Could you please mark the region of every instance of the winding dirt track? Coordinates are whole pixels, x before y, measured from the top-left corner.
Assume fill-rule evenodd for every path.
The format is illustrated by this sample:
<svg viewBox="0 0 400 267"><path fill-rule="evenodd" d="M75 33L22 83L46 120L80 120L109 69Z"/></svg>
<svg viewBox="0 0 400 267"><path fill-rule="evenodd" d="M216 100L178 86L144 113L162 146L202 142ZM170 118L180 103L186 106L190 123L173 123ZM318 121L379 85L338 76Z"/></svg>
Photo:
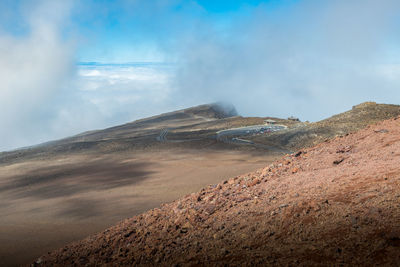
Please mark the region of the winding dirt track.
<svg viewBox="0 0 400 267"><path fill-rule="evenodd" d="M285 157L262 169L209 186L198 192L134 217L104 231L41 257L33 264L43 266L56 266L75 265L79 266L152 265L227 265L342 266L369 266L376 265L399 266L400 256L400 118L396 118L369 127L356 133L329 141L315 147Z"/></svg>
<svg viewBox="0 0 400 267"><path fill-rule="evenodd" d="M161 130L161 131L159 135L156 139L158 140L156 141L162 142L166 142L167 140L166 135L167 137L168 131L168 129L165 129Z"/></svg>

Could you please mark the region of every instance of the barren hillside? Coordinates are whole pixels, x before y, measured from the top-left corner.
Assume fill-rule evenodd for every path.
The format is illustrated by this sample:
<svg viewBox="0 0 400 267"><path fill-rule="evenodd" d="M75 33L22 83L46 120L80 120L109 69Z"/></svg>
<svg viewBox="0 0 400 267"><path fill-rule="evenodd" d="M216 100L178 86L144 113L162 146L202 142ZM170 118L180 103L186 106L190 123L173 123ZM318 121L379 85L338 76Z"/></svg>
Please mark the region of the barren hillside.
<svg viewBox="0 0 400 267"><path fill-rule="evenodd" d="M34 264L41 266L56 266L75 265L79 266L112 265L191 265L201 264L214 265L275 265L296 266L325 265L330 266L379 265L398 266L400 257L400 117L367 127L356 133L343 136L285 157L262 169L215 184L173 202L126 220L100 233L40 257Z"/></svg>
<svg viewBox="0 0 400 267"><path fill-rule="evenodd" d="M0 153L0 240L0 266L15 266L30 261L44 253L102 230L124 219L144 212L198 190L205 186L267 165L298 147L302 147L322 142L327 139L363 128L370 123L400 115L400 106L366 103L356 107L352 110L317 123L306 123L270 117L238 117L231 106L210 104L167 113L105 129L87 132L68 138L18 150ZM278 126L283 125L289 128L280 132L267 131L266 119L273 119ZM238 136L226 136L223 141L217 137L219 131L233 128ZM236 142L238 137L248 142ZM252 132L251 128L260 129Z"/></svg>
<svg viewBox="0 0 400 267"><path fill-rule="evenodd" d="M215 132L222 129L263 123L263 118L246 118L238 116L234 107L224 104L212 104L202 105L159 115L100 130L96 130L82 133L74 136L30 147L18 149L12 151L0 152L0 165L40 158L47 159L60 155L64 156L78 153L82 154L97 153L119 153L128 151L169 149L178 147L189 148L202 148L216 145ZM170 144L167 142L158 142L157 138L162 130L168 130L168 137L171 139L178 139L184 142L178 144ZM231 149L232 145L223 147L225 144L217 144L221 148Z"/></svg>
<svg viewBox="0 0 400 267"><path fill-rule="evenodd" d="M285 131L278 132L263 136L256 136L251 140L267 144L273 144L289 150L294 151L305 147L309 147L320 143L328 139L347 134L362 129L368 125L387 119L389 119L400 115L400 106L398 105L378 104L374 102L366 102L355 106L350 110L333 116L329 118L313 123L301 123L295 124Z"/></svg>
<svg viewBox="0 0 400 267"><path fill-rule="evenodd" d="M0 266L19 266L36 258L47 251L52 250L100 231L128 217L142 213L163 203L172 201L186 194L197 191L208 184L259 168L282 154L264 149L255 151L251 147L219 142L215 137L216 131L227 128L263 123L263 118L245 118L237 116L232 107L212 104L194 107L155 116L102 130L88 132L53 142L18 150L0 153Z"/></svg>

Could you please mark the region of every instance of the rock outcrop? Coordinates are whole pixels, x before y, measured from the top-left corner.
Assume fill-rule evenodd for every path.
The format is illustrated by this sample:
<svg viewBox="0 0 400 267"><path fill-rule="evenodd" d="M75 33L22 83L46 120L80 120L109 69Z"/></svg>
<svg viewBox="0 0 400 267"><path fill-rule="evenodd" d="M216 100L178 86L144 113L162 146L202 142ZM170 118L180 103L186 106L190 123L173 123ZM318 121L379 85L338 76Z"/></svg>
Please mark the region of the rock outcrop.
<svg viewBox="0 0 400 267"><path fill-rule="evenodd" d="M378 265L399 266L400 256L400 118L395 118L368 127L354 134L348 134L284 157L273 164L257 171L209 186L200 191L127 220L98 234L43 256L32 265L47 266L143 265L179 266L194 265L264 265L305 266L320 265L333 266Z"/></svg>

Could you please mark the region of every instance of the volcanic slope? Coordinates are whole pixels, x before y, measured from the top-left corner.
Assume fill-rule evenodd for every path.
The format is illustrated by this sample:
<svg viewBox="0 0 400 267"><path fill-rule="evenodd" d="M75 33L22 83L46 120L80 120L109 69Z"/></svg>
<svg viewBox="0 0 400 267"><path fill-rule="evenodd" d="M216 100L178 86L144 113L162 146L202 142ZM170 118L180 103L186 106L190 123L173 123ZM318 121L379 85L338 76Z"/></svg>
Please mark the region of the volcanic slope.
<svg viewBox="0 0 400 267"><path fill-rule="evenodd" d="M259 135L251 138L254 142L268 145L272 144L286 150L295 151L305 147L310 147L325 141L325 140L357 131L373 123L392 118L400 115L400 105L379 104L372 102L365 102L355 106L350 110L320 121L312 123L305 123L301 122L293 124L284 131L275 132L267 135Z"/></svg>
<svg viewBox="0 0 400 267"><path fill-rule="evenodd" d="M211 126L201 128L203 132L207 132L208 128L214 129L229 128L230 124L235 125L261 123L261 119L249 119L238 117L234 107L226 106L222 106L219 104L207 104L167 113L135 121L121 125L105 129L86 132L67 138L17 150L0 153L0 163L14 162L19 160L23 161L32 158L51 156L61 154L97 152L104 153L117 152L138 149L144 149L149 147L160 146L160 142L157 141L157 137L163 129L167 129L174 130L182 128L194 127L205 122Z"/></svg>
<svg viewBox="0 0 400 267"><path fill-rule="evenodd" d="M142 213L163 203L172 201L186 194L197 191L208 184L259 168L281 156L281 152L230 143L223 143L216 139L216 132L223 129L264 123L263 118L245 118L237 116L233 107L210 104L172 112L102 130L88 132L60 140L23 149L0 153L0 266L17 266L31 261L46 252L100 231L126 218Z"/></svg>
<svg viewBox="0 0 400 267"><path fill-rule="evenodd" d="M112 265L147 265L181 266L201 264L212 265L269 265L302 266L320 265L329 266L367 266L376 265L399 266L400 256L400 116L368 127L356 133L332 139L321 144L284 157L265 168L206 187L197 193L193 193L173 202L126 220L100 233L40 257L35 264L41 266L56 266L75 265L79 266Z"/></svg>
<svg viewBox="0 0 400 267"><path fill-rule="evenodd" d="M296 144L296 136L300 136L299 144L303 146L320 142L338 134L342 135L364 127L368 123L393 117L400 114L400 107L392 105L378 105L370 103L349 112L347 116L338 115L339 120L332 120L328 129L321 123L306 123L275 118L239 117L233 107L219 104L209 104L171 112L106 129L87 132L68 138L23 149L0 153L0 229L0 266L16 266L30 261L42 254L100 231L124 219L141 213L165 203L172 201L186 194L197 191L208 184L215 184L224 179L254 170L270 163L293 149ZM254 125L263 125L266 119L272 119L279 125L284 125L289 128L281 132L265 132L251 133L244 136L229 136L223 140L217 138L217 132L221 130ZM253 143L232 142L235 137L253 140Z"/></svg>

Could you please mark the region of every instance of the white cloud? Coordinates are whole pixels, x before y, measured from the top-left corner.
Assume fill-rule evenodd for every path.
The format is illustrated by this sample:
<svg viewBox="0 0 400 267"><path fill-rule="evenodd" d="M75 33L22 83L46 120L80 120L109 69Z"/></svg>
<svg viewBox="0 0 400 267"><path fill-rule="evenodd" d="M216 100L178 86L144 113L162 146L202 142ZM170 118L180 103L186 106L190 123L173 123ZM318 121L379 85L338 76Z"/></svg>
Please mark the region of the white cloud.
<svg viewBox="0 0 400 267"><path fill-rule="evenodd" d="M65 38L63 27L68 24L73 1L49 0L35 1L23 1L20 8L25 20L19 22L26 25L27 32L21 35L0 29L0 104L1 108L0 119L0 151L39 143L72 135L84 131L112 126L176 108L169 101L172 91L170 84L171 67L166 65L149 64L134 65L130 64L116 65L77 66L75 59L76 52L74 42ZM8 4L0 5L4 14Z"/></svg>
<svg viewBox="0 0 400 267"><path fill-rule="evenodd" d="M0 150L23 145L28 145L35 141L44 140L49 136L47 132L49 125L45 123L52 118L53 105L49 104L53 98L57 98L57 94L62 94L67 85L70 78L74 76L73 45L64 42L59 34L59 29L62 25L62 21L68 16L68 5L63 1L42 1L36 6L30 6L29 13L24 14L27 19L25 22L29 32L22 36L15 36L4 31L0 32L0 79L1 83L0 96L1 111L0 116Z"/></svg>
<svg viewBox="0 0 400 267"><path fill-rule="evenodd" d="M385 54L388 46L395 46L400 6L400 2L392 0L377 1L373 0L325 1L305 0L293 5L271 11L271 5L262 5L253 14L252 18L235 21L225 34L220 34L214 27L204 24L181 42L179 66L174 85L179 89L181 100L190 102L193 98L201 102L220 100L230 101L237 106L239 112L245 115L265 116L270 115L285 117L293 114L305 120L318 120L349 109L352 105L369 100L389 103L400 102L399 81L382 74L381 67L388 64Z"/></svg>
<svg viewBox="0 0 400 267"><path fill-rule="evenodd" d="M121 2L127 4L125 19L132 16L144 26L130 33L125 27L126 34L149 33L145 42L117 44L124 49L123 55L139 51L145 56L146 44L153 44L160 57L177 62L174 67L162 65L76 65L75 45L65 35L63 27L70 24L69 13L73 3L84 11L76 13L101 24L99 13L91 12L97 7L108 16L107 4L91 1L92 5L84 2L54 0L24 1L20 12L12 18L12 11L6 10L7 5L16 2L0 2L0 22L15 23L16 33L0 29L0 127L0 150L29 145L78 133L83 131L115 125L143 117L193 105L217 101L231 101L242 115L271 116L285 117L293 114L305 120L318 120L348 109L361 101L400 102L399 40L396 34L400 2L396 0L347 0L330 1L302 0L292 5L272 7L268 4L261 5L255 10L247 12L248 16L233 16L223 25L217 23L200 7L192 2L181 10L191 10L186 14L172 12L167 2L135 1L114 2L112 11L119 10ZM90 61L90 51L99 51L94 36L88 35L93 43L86 55ZM122 51L111 45L110 55ZM139 45L143 50L135 50Z"/></svg>
<svg viewBox="0 0 400 267"><path fill-rule="evenodd" d="M93 127L105 127L127 122L147 116L153 115L175 108L171 103L171 96L175 94L171 84L171 76L174 70L172 66L159 64L125 64L121 65L115 64L111 64L101 65L80 66L79 71L79 77L77 81L77 93L82 101L88 103L81 106L81 110L95 109L98 113L96 126L92 124Z"/></svg>

